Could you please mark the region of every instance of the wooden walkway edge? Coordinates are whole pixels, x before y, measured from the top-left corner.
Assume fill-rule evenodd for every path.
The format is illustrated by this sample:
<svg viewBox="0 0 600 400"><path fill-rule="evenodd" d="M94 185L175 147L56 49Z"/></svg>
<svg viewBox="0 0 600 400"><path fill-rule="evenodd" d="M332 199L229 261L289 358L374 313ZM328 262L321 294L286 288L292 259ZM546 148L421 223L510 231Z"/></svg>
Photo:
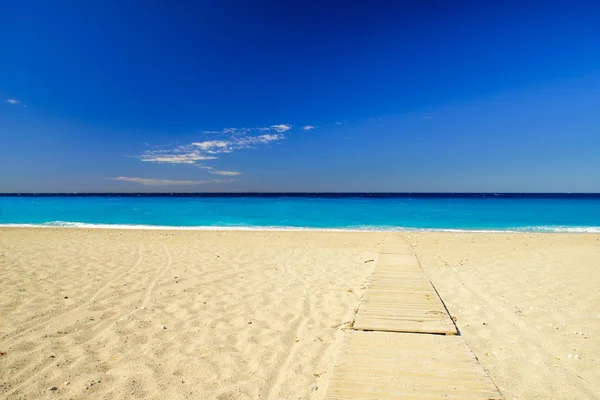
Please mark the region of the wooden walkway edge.
<svg viewBox="0 0 600 400"><path fill-rule="evenodd" d="M425 275L411 248L400 238L395 236L381 248L374 273L369 280L364 298L359 307L353 329L345 332L340 352L329 381L325 400L368 399L390 400L395 399L503 399L499 391L461 337L437 292Z"/></svg>

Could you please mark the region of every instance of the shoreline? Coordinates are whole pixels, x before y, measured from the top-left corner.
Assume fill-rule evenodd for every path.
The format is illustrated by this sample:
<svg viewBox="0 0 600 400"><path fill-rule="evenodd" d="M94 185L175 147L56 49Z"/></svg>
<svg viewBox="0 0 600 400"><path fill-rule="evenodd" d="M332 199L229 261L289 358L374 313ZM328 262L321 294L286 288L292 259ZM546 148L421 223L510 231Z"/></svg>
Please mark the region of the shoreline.
<svg viewBox="0 0 600 400"><path fill-rule="evenodd" d="M69 222L61 222L59 223L25 224L0 224L0 229L8 228L77 229L139 230L196 231L236 231L251 232L255 231L290 232L351 232L358 233L362 232L377 233L411 233L416 232L445 233L495 233L518 234L596 234L600 233L600 226L583 227L579 226L568 227L564 226L538 226L504 229L468 229L446 228L420 228L396 227L387 229L379 228L318 228L314 227L256 226L183 226L128 224L104 224Z"/></svg>

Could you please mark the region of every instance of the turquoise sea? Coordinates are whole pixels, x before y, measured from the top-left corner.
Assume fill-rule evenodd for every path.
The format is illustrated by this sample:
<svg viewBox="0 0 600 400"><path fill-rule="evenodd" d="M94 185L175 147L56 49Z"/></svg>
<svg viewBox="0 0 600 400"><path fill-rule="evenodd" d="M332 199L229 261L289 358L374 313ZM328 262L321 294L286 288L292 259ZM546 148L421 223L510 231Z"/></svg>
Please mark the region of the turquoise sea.
<svg viewBox="0 0 600 400"><path fill-rule="evenodd" d="M95 227L172 227L192 229L225 228L253 228L379 230L411 230L415 229L438 230L533 231L600 232L600 195L596 194L362 194L180 194L146 195L135 194L101 195L0 195L0 225L70 226Z"/></svg>

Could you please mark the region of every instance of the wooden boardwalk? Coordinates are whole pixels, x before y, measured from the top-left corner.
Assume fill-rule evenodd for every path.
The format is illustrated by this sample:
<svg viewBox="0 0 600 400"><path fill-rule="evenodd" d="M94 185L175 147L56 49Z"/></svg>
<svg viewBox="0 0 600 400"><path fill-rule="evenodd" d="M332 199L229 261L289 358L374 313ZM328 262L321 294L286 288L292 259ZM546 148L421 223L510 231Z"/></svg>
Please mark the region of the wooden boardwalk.
<svg viewBox="0 0 600 400"><path fill-rule="evenodd" d="M379 332L347 331L329 383L326 400L357 399L377 399L381 400L406 399L502 399L501 395L485 371L460 336L443 336L439 335Z"/></svg>
<svg viewBox="0 0 600 400"><path fill-rule="evenodd" d="M502 399L502 396L461 337L455 336L458 332L442 301L422 270L411 248L400 238L396 237L381 248L374 274L369 281L364 299L361 303L352 329L345 332L339 357L334 367L325 399L377 399L381 400L402 399Z"/></svg>
<svg viewBox="0 0 600 400"><path fill-rule="evenodd" d="M457 330L445 307L431 283L424 274L416 258L408 246L398 249L399 253L380 253L375 272L369 280L364 298L360 305L354 325L354 329L399 332L438 333L439 334L458 334ZM410 255L404 252L411 251Z"/></svg>

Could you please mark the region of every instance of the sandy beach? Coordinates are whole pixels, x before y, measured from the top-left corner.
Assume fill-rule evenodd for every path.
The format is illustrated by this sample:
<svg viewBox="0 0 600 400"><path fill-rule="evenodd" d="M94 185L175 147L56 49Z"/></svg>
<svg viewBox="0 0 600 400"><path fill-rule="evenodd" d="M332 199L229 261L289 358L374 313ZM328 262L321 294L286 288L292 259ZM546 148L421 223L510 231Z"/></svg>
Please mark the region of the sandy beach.
<svg viewBox="0 0 600 400"><path fill-rule="evenodd" d="M393 233L363 232L192 231L1 228L0 239L0 397L10 399L40 398L93 399L151 398L156 399L322 399L344 328L351 322L382 242ZM600 399L600 234L527 234L406 232L401 235L411 246L457 324L464 339L507 399Z"/></svg>

